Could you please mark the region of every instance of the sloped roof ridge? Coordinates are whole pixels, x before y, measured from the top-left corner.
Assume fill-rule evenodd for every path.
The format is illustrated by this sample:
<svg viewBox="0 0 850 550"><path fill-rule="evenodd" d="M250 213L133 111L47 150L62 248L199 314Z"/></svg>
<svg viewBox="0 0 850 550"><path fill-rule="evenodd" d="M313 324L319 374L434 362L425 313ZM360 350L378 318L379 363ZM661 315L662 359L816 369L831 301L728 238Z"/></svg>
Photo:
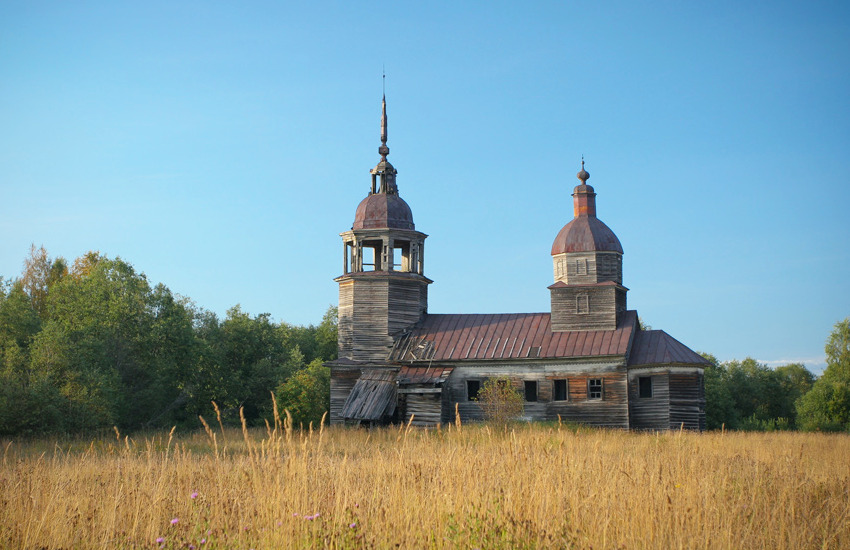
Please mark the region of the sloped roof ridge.
<svg viewBox="0 0 850 550"><path fill-rule="evenodd" d="M628 366L633 367L657 364L679 364L708 365L710 362L662 329L655 329L651 330L637 330L629 359Z"/></svg>

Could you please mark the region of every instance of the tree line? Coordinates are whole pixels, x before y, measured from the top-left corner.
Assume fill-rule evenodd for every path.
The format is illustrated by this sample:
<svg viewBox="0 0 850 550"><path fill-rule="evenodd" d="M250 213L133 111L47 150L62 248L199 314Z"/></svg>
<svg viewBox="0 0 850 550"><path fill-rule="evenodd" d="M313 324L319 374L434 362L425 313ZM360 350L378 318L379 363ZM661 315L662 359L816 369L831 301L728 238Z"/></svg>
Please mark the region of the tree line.
<svg viewBox="0 0 850 550"><path fill-rule="evenodd" d="M329 308L318 326L299 326L273 322L268 314L250 315L234 305L223 320L186 298L174 295L163 283L151 286L145 275L123 260L91 251L69 264L64 258L49 258L46 249L33 246L20 278L0 280L0 435L91 432L116 426L123 431L179 425L198 427L198 415L215 418L214 401L224 422L238 422L240 408L249 424L259 424L272 415L272 389L280 409L290 410L296 423L318 422L329 405L329 371L322 362L337 358L336 309Z"/></svg>
<svg viewBox="0 0 850 550"><path fill-rule="evenodd" d="M850 431L850 317L836 323L825 344L826 368L821 376L817 377L802 364L794 363L772 369L750 358L719 363L713 355L703 354L712 364L705 370L706 425L708 429L737 429L766 431L788 429L831 431Z"/></svg>
<svg viewBox="0 0 850 550"><path fill-rule="evenodd" d="M224 319L171 292L163 283L153 286L126 261L90 251L70 264L62 258L50 258L44 248L33 246L18 279L0 279L0 436L48 433L81 433L117 427L122 431L175 426L197 427L199 414L209 419L220 412L223 422L238 423L240 408L249 424L259 425L272 416L272 390L280 410L288 410L297 424L318 423L329 407L330 374L323 362L337 358L337 309L329 308L318 326L299 326L273 322L268 314L250 315L234 305ZM751 358L722 362L705 353L711 365L705 369L706 424L709 429L775 430L790 429L850 431L850 318L837 323L826 344L827 368L819 378L799 363L771 369Z"/></svg>

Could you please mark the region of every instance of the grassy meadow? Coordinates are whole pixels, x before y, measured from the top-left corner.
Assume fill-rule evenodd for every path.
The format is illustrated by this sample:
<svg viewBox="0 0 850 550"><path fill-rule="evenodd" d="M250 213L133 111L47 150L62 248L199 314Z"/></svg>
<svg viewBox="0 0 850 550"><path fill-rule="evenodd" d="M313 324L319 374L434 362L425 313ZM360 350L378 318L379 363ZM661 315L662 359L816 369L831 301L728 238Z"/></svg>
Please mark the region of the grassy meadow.
<svg viewBox="0 0 850 550"><path fill-rule="evenodd" d="M517 425L504 430L484 425L446 426L437 431L412 428L294 430L281 426L264 430L208 429L196 432L81 440L3 441L0 471L0 548L569 548L850 548L850 436L797 433L635 433L582 429L556 425Z"/></svg>

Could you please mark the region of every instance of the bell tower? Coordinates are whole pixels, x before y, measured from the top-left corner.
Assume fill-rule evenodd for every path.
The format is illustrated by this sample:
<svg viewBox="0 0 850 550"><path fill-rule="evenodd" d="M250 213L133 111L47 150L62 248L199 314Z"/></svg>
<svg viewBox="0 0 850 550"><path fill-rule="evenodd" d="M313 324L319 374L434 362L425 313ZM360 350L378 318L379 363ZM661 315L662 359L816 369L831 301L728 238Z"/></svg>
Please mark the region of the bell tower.
<svg viewBox="0 0 850 550"><path fill-rule="evenodd" d="M626 294L628 289L622 285L622 260L623 250L617 236L596 215L596 194L594 188L586 183L591 175L585 170L583 158L582 167L577 176L581 183L573 189L574 219L562 228L556 237L551 250L555 283L549 287L551 294L551 325L553 331L580 330L616 330L618 314L626 310Z"/></svg>
<svg viewBox="0 0 850 550"><path fill-rule="evenodd" d="M432 281L424 276L424 242L427 235L415 230L411 209L399 195L396 181L397 171L388 160L386 98L382 98L380 161L371 171L371 186L367 196L358 205L351 229L340 234L343 242L343 274L334 280L339 283L338 331L339 359L360 362L380 363L385 361L393 345L393 337L419 321L427 311L427 287Z"/></svg>

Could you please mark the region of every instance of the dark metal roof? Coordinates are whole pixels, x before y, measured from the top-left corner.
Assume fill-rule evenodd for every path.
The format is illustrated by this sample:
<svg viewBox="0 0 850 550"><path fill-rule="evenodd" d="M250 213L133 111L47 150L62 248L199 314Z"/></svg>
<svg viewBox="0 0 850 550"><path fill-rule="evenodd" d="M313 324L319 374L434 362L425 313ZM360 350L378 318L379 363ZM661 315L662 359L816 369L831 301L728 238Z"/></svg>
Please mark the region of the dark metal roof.
<svg viewBox="0 0 850 550"><path fill-rule="evenodd" d="M390 355L389 361L441 361L540 358L586 357L612 355L627 355L632 335L636 328L637 316L635 311L625 311L620 317L617 330L601 331L552 331L550 313L500 314L429 314L409 332L398 338Z"/></svg>
<svg viewBox="0 0 850 550"><path fill-rule="evenodd" d="M662 330L638 330L636 334L628 364L629 367L648 366L658 364L686 364L702 366L710 365L710 362L668 334Z"/></svg>
<svg viewBox="0 0 850 550"><path fill-rule="evenodd" d="M551 251L552 255L576 252L611 251L622 254L623 250L619 240L610 228L595 216L578 216L563 227L555 238Z"/></svg>
<svg viewBox="0 0 850 550"><path fill-rule="evenodd" d="M380 420L386 416L390 416L394 413L397 401L396 380L396 371L392 369L364 369L356 382L342 408L341 416L346 419L374 421Z"/></svg>
<svg viewBox="0 0 850 550"><path fill-rule="evenodd" d="M415 230L411 209L401 197L393 193L373 193L362 200L357 208L352 229L366 229L387 228Z"/></svg>

